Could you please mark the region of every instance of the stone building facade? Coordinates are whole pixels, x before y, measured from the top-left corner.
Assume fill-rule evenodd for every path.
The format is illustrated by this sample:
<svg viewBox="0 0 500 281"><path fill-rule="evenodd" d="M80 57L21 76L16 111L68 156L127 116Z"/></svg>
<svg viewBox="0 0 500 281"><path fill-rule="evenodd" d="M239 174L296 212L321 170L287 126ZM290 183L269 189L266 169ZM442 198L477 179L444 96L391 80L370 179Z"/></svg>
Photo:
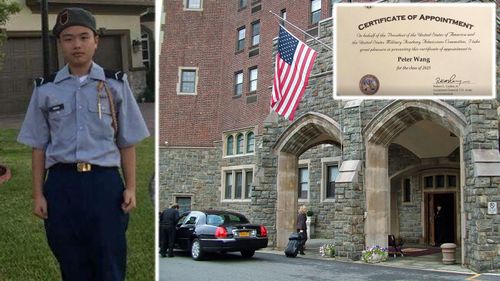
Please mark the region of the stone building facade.
<svg viewBox="0 0 500 281"><path fill-rule="evenodd" d="M309 45L319 51L307 89L293 122L287 121L271 112L258 128L249 128L255 133L254 148L235 155L228 155L228 138L215 142L211 148L185 148L161 147L160 152L160 207L178 199L188 199L190 209L214 208L235 210L247 215L252 221L267 225L271 247L282 248L295 228L296 212L299 205L305 204L315 213L316 237L332 239L339 255L358 260L364 247L375 245L387 246L387 235L395 234L411 244L432 246L439 243L435 222L435 212L439 204L446 210L447 225L446 242L454 242L460 247L462 264L476 271L498 271L500 267L500 213L488 214L489 202L500 203L499 100L360 100L342 101L332 99L332 52L314 41L307 41ZM318 39L329 43L332 38L332 21L327 19L319 23ZM307 191L304 199L299 198L300 168L308 168ZM338 167L333 186L334 196L327 196L329 167ZM247 128L235 130L234 136L245 135ZM251 183L247 187L249 176L242 176L248 172L252 175ZM240 177L239 193L234 185ZM243 144L252 143L247 138Z"/></svg>

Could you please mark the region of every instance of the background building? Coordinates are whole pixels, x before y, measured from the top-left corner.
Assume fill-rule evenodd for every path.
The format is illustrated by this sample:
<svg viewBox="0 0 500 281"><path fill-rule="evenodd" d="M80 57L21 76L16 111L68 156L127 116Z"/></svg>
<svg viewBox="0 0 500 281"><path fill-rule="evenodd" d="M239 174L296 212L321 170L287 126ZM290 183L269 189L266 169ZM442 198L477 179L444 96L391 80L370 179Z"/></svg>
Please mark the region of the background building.
<svg viewBox="0 0 500 281"><path fill-rule="evenodd" d="M389 233L401 236L409 243L431 246L443 242L453 242L459 245L463 264L480 271L498 270L500 262L500 214L487 214L488 203L500 201L500 172L498 100L472 101L412 101L408 100L340 101L332 99L332 51L309 39L307 43L319 52L306 92L292 123L269 112L274 57L273 48L279 21L267 11L286 14L286 18L324 42L332 42L331 1L184 1L165 2L165 36L160 59L160 209L174 201L179 202L183 210L217 208L241 211L256 222L268 226L272 246L283 247L294 228L298 204L306 204L315 214L316 236L332 239L340 256L358 259L365 246L386 245ZM436 226L437 205L442 206L447 232L441 234ZM289 30L303 40L307 39L293 28Z"/></svg>
<svg viewBox="0 0 500 281"><path fill-rule="evenodd" d="M54 26L57 13L65 7L80 7L91 11L95 16L100 35L99 47L94 60L106 69L122 70L128 73L130 84L136 95L142 94L146 88L146 73L148 69L145 65L153 56L146 54L148 50L142 49L144 34L148 34L150 50L154 50L154 41L153 33L147 33L149 22L154 22L154 16L150 16L154 11L155 0L133 0L81 1L73 3L69 1L49 0L49 30ZM40 0L16 0L22 7L21 12L13 15L4 28L8 37L2 49L5 55L0 72L0 116L16 114L23 114L27 108L33 87L33 79L43 75L43 65L41 31ZM56 71L64 65L62 53L57 47L56 39L51 36L50 61L51 71ZM141 15L144 20L144 27L141 23Z"/></svg>

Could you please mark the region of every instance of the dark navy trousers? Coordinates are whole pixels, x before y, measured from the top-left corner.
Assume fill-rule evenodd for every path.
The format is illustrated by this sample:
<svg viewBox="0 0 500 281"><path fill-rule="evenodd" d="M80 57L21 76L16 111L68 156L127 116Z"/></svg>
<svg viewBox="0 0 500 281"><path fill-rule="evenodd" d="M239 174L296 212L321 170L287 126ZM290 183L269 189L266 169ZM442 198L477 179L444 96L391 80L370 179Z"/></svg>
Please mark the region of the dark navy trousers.
<svg viewBox="0 0 500 281"><path fill-rule="evenodd" d="M125 281L126 265L126 231L128 224L128 214L123 213L121 206L123 199L124 184L117 168L92 167L92 172L77 172L75 165L63 165L57 164L49 169L49 173L43 190L48 206L48 217L45 221L46 232L49 245L60 265L63 281Z"/></svg>

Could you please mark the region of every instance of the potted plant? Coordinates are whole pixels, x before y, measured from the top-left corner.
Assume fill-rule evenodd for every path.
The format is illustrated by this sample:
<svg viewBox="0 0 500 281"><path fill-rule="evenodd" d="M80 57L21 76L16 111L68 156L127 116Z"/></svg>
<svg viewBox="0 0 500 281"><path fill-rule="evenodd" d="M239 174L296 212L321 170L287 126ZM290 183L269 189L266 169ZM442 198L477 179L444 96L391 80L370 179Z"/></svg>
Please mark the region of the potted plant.
<svg viewBox="0 0 500 281"><path fill-rule="evenodd" d="M319 248L319 252L322 257L334 257L335 255L335 249L334 244L330 243L326 243L328 244L325 244Z"/></svg>
<svg viewBox="0 0 500 281"><path fill-rule="evenodd" d="M381 246L376 245L376 246L371 247L362 252L362 259L364 262L371 263L376 263L386 261L388 257L388 249L384 248L379 247Z"/></svg>
<svg viewBox="0 0 500 281"><path fill-rule="evenodd" d="M306 223L308 231L308 239L312 239L310 238L313 237L314 233L314 212L310 210L308 210L306 214L307 218Z"/></svg>
<svg viewBox="0 0 500 281"><path fill-rule="evenodd" d="M0 165L0 185L9 180L11 177L10 169L6 166L2 165Z"/></svg>

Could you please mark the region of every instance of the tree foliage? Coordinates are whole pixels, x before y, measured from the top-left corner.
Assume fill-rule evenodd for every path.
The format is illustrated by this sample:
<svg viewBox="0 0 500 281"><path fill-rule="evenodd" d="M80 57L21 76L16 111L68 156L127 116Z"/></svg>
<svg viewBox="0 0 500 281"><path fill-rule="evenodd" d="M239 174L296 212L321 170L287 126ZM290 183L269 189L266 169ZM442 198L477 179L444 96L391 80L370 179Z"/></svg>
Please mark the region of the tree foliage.
<svg viewBox="0 0 500 281"><path fill-rule="evenodd" d="M11 15L16 13L20 11L21 9L20 5L18 3L9 1L10 0L0 0L0 47L2 46L7 37L6 32L4 28L2 28L7 22L10 16ZM2 58L4 54L0 49L0 61Z"/></svg>

